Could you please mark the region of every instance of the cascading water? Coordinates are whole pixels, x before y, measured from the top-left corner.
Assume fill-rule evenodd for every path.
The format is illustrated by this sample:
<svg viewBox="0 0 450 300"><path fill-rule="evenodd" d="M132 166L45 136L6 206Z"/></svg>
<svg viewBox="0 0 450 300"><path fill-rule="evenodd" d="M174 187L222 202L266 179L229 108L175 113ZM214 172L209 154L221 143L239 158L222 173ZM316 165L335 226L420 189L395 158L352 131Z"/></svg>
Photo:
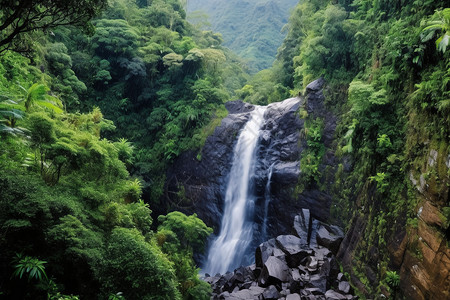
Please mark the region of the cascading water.
<svg viewBox="0 0 450 300"><path fill-rule="evenodd" d="M269 204L271 200L271 193L270 189L273 167L275 163L272 163L272 164L269 168L268 172L267 181L265 189L264 210L264 216L262 228L261 241L265 241L267 237L267 228L268 208Z"/></svg>
<svg viewBox="0 0 450 300"><path fill-rule="evenodd" d="M234 155L225 196L224 212L222 220L220 233L216 240L212 243L208 255L208 259L203 272L211 274L224 273L242 264L247 248L252 241L253 229L253 221L248 219L249 215L253 215L254 198L253 191L249 190L251 178L254 173L255 163L255 152L259 137L261 125L263 124L266 107L261 107L257 106L251 113L250 118L241 132L234 150Z"/></svg>

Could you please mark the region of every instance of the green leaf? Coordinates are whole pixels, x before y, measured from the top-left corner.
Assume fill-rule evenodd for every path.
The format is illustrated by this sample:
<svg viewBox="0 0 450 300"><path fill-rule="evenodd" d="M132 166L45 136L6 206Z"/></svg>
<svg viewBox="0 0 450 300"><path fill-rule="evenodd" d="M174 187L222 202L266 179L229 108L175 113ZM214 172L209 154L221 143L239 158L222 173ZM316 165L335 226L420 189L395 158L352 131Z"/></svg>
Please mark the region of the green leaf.
<svg viewBox="0 0 450 300"><path fill-rule="evenodd" d="M421 33L420 37L421 35L421 41L425 43L426 42L427 42L433 38L435 34L436 30L437 29L432 29L434 30L425 30Z"/></svg>
<svg viewBox="0 0 450 300"><path fill-rule="evenodd" d="M445 35L441 37L436 41L437 49L442 52L445 53L446 51L446 49L449 43L450 36L447 34L445 34Z"/></svg>

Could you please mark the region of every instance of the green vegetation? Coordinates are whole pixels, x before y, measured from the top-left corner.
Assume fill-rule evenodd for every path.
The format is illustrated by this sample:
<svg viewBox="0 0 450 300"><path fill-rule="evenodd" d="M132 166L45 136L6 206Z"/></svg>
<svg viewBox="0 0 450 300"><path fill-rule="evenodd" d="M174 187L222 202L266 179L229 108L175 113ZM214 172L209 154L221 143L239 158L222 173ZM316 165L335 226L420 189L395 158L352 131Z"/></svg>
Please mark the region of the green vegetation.
<svg viewBox="0 0 450 300"><path fill-rule="evenodd" d="M320 183L321 173L319 170L319 166L325 153L325 148L322 141L323 125L324 127L323 120L319 117L310 121L308 116L305 122L304 134L306 137L307 148L302 152L302 156L300 162L300 166L301 174L297 188L297 192L301 193L304 189Z"/></svg>
<svg viewBox="0 0 450 300"><path fill-rule="evenodd" d="M450 171L445 167L450 150L450 62L449 39L450 10L446 1L306 0L297 4L285 29L286 37L271 68L258 72L250 79L242 61L222 45L223 36L186 22L185 0L117 0L109 1L91 0L38 2L3 1L0 10L0 246L1 252L0 295L12 299L209 299L210 287L199 279L194 254L203 252L206 238L212 231L196 215L188 216L176 211L177 205L162 198L167 167L185 150L198 151L197 160L207 137L227 114L223 104L236 95L250 102L262 105L300 94L311 80L322 77L327 81L326 104L338 117L334 149L338 161L331 190L335 207L331 213L337 222L349 227L351 218L364 218L367 222L354 252L354 268L344 270L364 284L368 295L379 294L381 285L387 284L395 293L400 279L390 263L387 247L397 232L405 230L412 235L420 226L417 211L422 199L417 193L425 179L426 190L442 213L441 220L447 227L450 219L447 199L443 195L448 189ZM278 43L272 27L257 36L269 21L281 27L280 11L272 1L258 2L257 9L266 10L272 17L264 20L227 13L220 22L231 16L244 23L245 28L235 41L242 57L258 62L256 70L266 66L271 47ZM325 150L322 137L326 121L301 111L300 116L306 121L303 136L306 147L300 162L303 175L297 193L325 181L332 182L331 168L320 169ZM424 257L419 249L410 249L418 260ZM179 195L183 202L190 201L180 187ZM229 1L221 8L227 12L235 2ZM371 267L376 276L367 277L366 267ZM253 47L262 51L255 56L248 54ZM420 242L416 235L411 240L411 248Z"/></svg>
<svg viewBox="0 0 450 300"><path fill-rule="evenodd" d="M112 2L100 17L87 23L106 6L103 1L61 2L18 6L15 2L1 7L0 18L2 23L0 67L0 219L1 232L0 245L2 251L0 286L2 296L13 299L209 299L210 287L199 279L193 255L204 250L205 239L213 231L194 215L188 216L178 212L160 216L157 223L153 222L149 205L141 199L144 191L156 197L147 200L159 199L165 166L183 150L200 148L210 129L202 128L207 124L214 128L213 115L223 117L223 104L229 97L222 80L222 74L240 74L231 55L220 49L220 36L194 30L186 21L182 5L177 1L135 2L123 0ZM64 25L87 25L91 36L73 26L57 26ZM225 65L234 71L223 71ZM159 207L161 212L166 213L166 207ZM237 82L228 81L227 85L232 86Z"/></svg>
<svg viewBox="0 0 450 300"><path fill-rule="evenodd" d="M357 276L366 287L368 296L380 292L379 285L367 279L365 267L369 266L376 272L378 283L383 281L390 260L387 245L394 235L409 225L409 232L417 222L417 212L422 198L417 193L417 185L412 187L411 178L418 182L420 177L426 180L426 188L440 210L447 211L448 203L440 195L445 194L449 183L449 174L444 161L450 151L449 110L450 84L448 40L449 36L450 9L445 1L404 1L400 4L392 1L326 1L304 0L296 6L286 27L287 36L279 50L272 68L259 72L237 93L247 101L259 104L271 103L274 98L299 95L312 80L323 77L328 83L325 93L327 107L340 117L336 131L336 156L342 161L335 170L332 214L337 222L349 227L353 218L361 218L368 222L355 251L353 269L345 270ZM301 158L301 170L307 177L300 180L297 192L301 192L307 185L330 177L327 169L320 173L318 166L321 160L320 142L317 123L300 110L301 117L305 118L305 139L308 145ZM432 152L436 152L436 165L428 163ZM375 261L366 255L375 249L378 253Z"/></svg>
<svg viewBox="0 0 450 300"><path fill-rule="evenodd" d="M267 68L271 66L275 58L277 49L282 42L285 35L283 27L287 22L290 9L292 9L298 1L292 0L190 0L187 7L188 11L188 18L191 22L204 29L209 28L222 34L224 39L224 46L228 47L244 60L251 73L254 73Z"/></svg>
<svg viewBox="0 0 450 300"><path fill-rule="evenodd" d="M0 53L9 49L13 49L22 51L28 49L29 44L26 42L27 38L32 38L26 33L31 34L36 30L46 30L54 28L61 25L71 25L84 27L85 31L93 28L89 22L91 18L99 14L107 5L107 1L103 0L99 0L63 1L59 0L57 1L46 1L38 3L26 2L28 3L22 3L15 1L1 1L2 7L0 17Z"/></svg>

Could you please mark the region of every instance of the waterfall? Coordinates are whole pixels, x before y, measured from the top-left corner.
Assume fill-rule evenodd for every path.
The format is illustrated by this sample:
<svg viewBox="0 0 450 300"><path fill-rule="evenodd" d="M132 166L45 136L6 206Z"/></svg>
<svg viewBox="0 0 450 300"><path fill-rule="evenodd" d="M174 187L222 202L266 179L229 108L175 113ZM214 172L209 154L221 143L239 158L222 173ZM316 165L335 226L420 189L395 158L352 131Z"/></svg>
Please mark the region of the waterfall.
<svg viewBox="0 0 450 300"><path fill-rule="evenodd" d="M264 216L262 228L262 233L261 235L262 241L265 241L267 237L267 227L268 207L271 200L271 194L270 187L272 174L274 163L272 163L272 164L269 168L267 178L267 182L265 188L264 209Z"/></svg>
<svg viewBox="0 0 450 300"><path fill-rule="evenodd" d="M231 271L242 264L247 249L252 240L253 232L253 220L254 198L253 191L249 190L249 186L254 172L256 158L255 155L261 127L264 120L264 114L266 107L257 106L251 113L250 118L241 132L235 147L233 160L225 195L224 212L221 224L220 234L212 244L209 250L208 257L204 272L213 275L231 270Z"/></svg>

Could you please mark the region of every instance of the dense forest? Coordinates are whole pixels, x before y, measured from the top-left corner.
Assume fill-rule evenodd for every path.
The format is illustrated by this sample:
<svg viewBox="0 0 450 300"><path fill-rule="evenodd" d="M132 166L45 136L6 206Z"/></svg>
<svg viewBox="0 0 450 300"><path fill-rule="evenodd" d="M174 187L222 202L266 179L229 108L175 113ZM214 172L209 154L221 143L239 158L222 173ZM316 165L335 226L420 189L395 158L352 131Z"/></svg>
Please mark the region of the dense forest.
<svg viewBox="0 0 450 300"><path fill-rule="evenodd" d="M296 0L252 0L248 1L236 0L231 1L213 0L189 0L187 6L188 20L201 28L211 28L213 31L222 33L224 41L223 45L229 48L240 57L244 60L250 72L254 73L271 66L275 58L277 49L283 41L286 33L283 28L287 22L290 11L298 1Z"/></svg>
<svg viewBox="0 0 450 300"><path fill-rule="evenodd" d="M248 65L225 46L220 33L201 29L186 20L186 0L148 0L16 1L0 0L0 299L209 299L212 288L198 277L199 269L193 257L205 250L206 239L214 231L194 214L188 216L176 210L185 203L170 201L163 196L166 170L184 151L194 151L201 161L201 150L207 138L227 114L224 103L237 97L253 104L263 105L304 94L307 83L321 77L327 81L326 103L339 118L334 147L338 163L334 170L319 168L324 155L322 142L323 120L300 110L299 115L305 122L308 148L300 159L302 176L295 192L300 193L309 186L333 182L332 219L348 231L363 218L365 224L352 251L351 261L343 265L360 295L369 297L389 290L392 297L406 294L409 273L393 262L389 248L400 232L407 232L407 247L417 261L427 260L417 232L423 228L417 209L427 200L437 209L437 220L431 234L440 238L442 251L448 253L450 213L448 192L450 181L450 8L445 0L303 0L296 5L285 28L286 36L271 67L250 77L249 70L261 68ZM426 197L416 194L426 184ZM181 189L178 199L189 204ZM448 265L442 276L448 276Z"/></svg>
<svg viewBox="0 0 450 300"><path fill-rule="evenodd" d="M237 58L220 46L222 40L219 34L198 31L186 22L184 8L179 1L120 1L73 1L33 2L23 6L18 2L2 1L0 46L1 136L0 150L1 246L2 252L0 293L8 299L39 298L60 299L90 298L131 299L208 299L209 286L198 279L192 254L203 250L205 238L211 231L200 219L175 212L166 215L171 204L159 205L157 201L162 191L164 167L183 150L199 147L207 134L213 116L224 115L223 103L230 98L229 94L247 79ZM152 207L158 208L158 221L151 218Z"/></svg>

